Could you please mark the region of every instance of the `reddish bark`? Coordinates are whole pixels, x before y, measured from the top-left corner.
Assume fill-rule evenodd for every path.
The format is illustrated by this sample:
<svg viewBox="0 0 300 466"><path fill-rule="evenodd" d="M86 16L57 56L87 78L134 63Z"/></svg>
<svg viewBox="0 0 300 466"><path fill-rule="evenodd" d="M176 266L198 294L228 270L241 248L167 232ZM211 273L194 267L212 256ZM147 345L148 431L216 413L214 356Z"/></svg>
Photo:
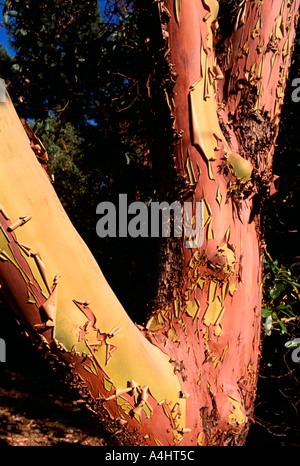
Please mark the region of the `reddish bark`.
<svg viewBox="0 0 300 466"><path fill-rule="evenodd" d="M187 417L191 431L183 440L188 444L195 444L199 439L202 445L222 444L243 442L243 431L247 429L247 419L251 419L256 389L260 343L263 242L261 235L259 214L256 209L258 200L261 204L272 181L272 161L286 79L289 68L297 14L297 2L274 1L270 2L245 1L240 9L233 34L226 40L217 62L209 62L209 58L214 52L209 42L209 19L218 2L206 1L188 2L168 0L159 5L166 47L170 52L170 67L177 75L174 94L167 97L170 111L175 117L174 130L182 136L175 150L175 163L178 174L184 176L193 192L186 200L199 201L204 199L208 206L210 219L206 225L204 244L198 249L181 248L184 261L182 285L174 289L174 301L159 311L155 321L164 322L160 329L148 334L149 338L172 358L175 369L181 375L182 391L189 394L187 401ZM214 81L218 99L216 112L223 137L219 138L219 129L212 115L203 113L198 118L206 130L206 119L210 119L211 138L216 133L215 146L210 154L199 144L202 135L194 134L199 129L194 123L192 93L194 88L206 79ZM235 182L226 160L230 151L250 161L253 168L251 180L247 183ZM203 98L205 102L215 98L203 84ZM213 19L214 46L219 41L217 22Z"/></svg>
<svg viewBox="0 0 300 466"><path fill-rule="evenodd" d="M69 344L73 337L79 339L69 351L52 336L56 307L58 275L49 286L41 256L18 242L17 224L12 224L7 214L0 207L1 235L0 274L1 290L35 341L46 347L70 370L74 377L71 383L79 387L84 398L91 397L102 421L120 444L179 445L226 445L243 444L252 414L257 380L260 339L260 319L263 246L257 200L262 201L273 179L271 165L295 28L294 22L299 1L273 0L270 5L259 0L242 2L235 30L225 42L216 62L214 52L218 36L216 17L218 4L215 0L166 0L157 4L171 77L177 74L176 86L165 90L174 133L178 140L173 154L167 153L165 157L173 156L178 177L185 180L185 200L193 202L195 215L196 202L200 201L204 222L204 242L188 248L183 238L179 260L182 266L180 283L166 275L166 267L162 278L172 295L151 317L142 332L152 344L147 343L124 316L103 282L101 291L109 297L96 309L88 302L75 299L71 282L61 291L66 296L67 308L59 309L57 322L58 332ZM104 321L109 311L113 315L108 325L119 315L127 328L127 341L119 340L125 354L116 353L127 369L131 343L128 334L137 340L136 348L141 349L150 368L144 371L152 380L152 387L131 383L122 389L108 375L111 366L107 366L116 348L110 341L111 335L98 327L100 318ZM85 260L84 270L91 278L98 277L90 257L75 235L72 239L73 250L68 247L68 239L62 235L60 248L68 249L69 259L58 253L56 267L63 269L70 282L78 277L68 273L73 263L82 266L75 255L79 248ZM168 393L175 393L175 399L156 399L154 393L157 370L161 375L164 367L172 373L165 377L166 384L174 381L180 388L179 393L171 387ZM60 206L55 210L56 198L47 186L51 206L44 205L48 216L56 221ZM37 221L28 234L31 241L38 240L39 223L45 214L35 207ZM52 245L54 256L53 236L39 243L47 254ZM107 350L104 363L99 363L97 351L103 347ZM37 279L25 256L35 263L39 274ZM75 330L70 338L64 334L70 321ZM16 207L6 192L5 199L12 209ZM88 290L97 302L97 294L91 286ZM25 216L20 218L20 226L31 219ZM84 295L89 285L86 280L81 291ZM88 354L83 355L81 343L85 343ZM167 355L168 364L155 347ZM44 220L42 230L46 236L48 232ZM126 375L122 374L117 382L121 383ZM22 190L14 196L25 196ZM11 138L7 131L5 142ZM81 352L74 348L78 342Z"/></svg>

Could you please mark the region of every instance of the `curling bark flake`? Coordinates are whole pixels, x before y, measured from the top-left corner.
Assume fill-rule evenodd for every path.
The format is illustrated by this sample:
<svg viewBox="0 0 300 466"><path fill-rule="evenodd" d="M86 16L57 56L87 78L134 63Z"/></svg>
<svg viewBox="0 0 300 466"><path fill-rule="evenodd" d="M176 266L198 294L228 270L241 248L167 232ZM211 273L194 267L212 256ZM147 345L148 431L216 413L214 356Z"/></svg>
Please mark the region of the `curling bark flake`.
<svg viewBox="0 0 300 466"><path fill-rule="evenodd" d="M252 413L256 387L260 339L260 318L263 250L256 203L262 199L273 180L271 167L286 79L289 67L299 1L275 0L268 2L248 0L241 2L234 30L217 56L215 52L218 39L218 2L214 0L168 0L157 2L163 40L172 72L177 74L176 87L165 91L175 135L180 135L173 154L177 174L186 180L188 201L202 201L204 224L204 243L197 248L186 248L184 237L181 250L182 280L172 289L172 299L155 311L142 330L132 323L111 290L87 248L70 223L57 198L46 174L39 164L9 99L0 106L1 143L0 158L1 207L0 212L0 289L32 338L73 374L72 384L77 387L120 445L229 445L243 444Z"/></svg>
<svg viewBox="0 0 300 466"><path fill-rule="evenodd" d="M257 378L260 337L260 320L263 252L259 214L255 212L257 201L262 202L267 190L274 179L272 172L272 159L294 36L299 2L279 0L270 2L256 1L241 2L233 33L225 42L222 52L216 57L215 50L218 39L218 1L168 1L159 3L166 49L171 49L170 61L172 68L178 75L173 95L167 99L174 104L169 108L175 117L174 129L182 136L176 148L175 162L179 175L183 175L193 189L192 202L203 201L205 207L205 242L198 250L183 248L184 266L182 286L174 291L174 302L167 308L160 310L154 322L161 327L150 335L152 340L170 355L181 379L182 390L190 395L187 405L187 417L191 431L183 441L194 443L197 437L199 444L210 445L214 443L225 444L234 440L234 431L241 436L252 413Z"/></svg>

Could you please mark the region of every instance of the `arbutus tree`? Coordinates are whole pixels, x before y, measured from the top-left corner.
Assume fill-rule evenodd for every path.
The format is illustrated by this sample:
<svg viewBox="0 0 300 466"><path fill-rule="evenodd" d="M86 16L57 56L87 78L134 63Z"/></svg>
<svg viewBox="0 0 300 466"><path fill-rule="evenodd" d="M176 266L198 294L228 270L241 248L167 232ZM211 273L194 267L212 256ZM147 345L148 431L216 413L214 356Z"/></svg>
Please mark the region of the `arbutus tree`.
<svg viewBox="0 0 300 466"><path fill-rule="evenodd" d="M260 345L263 242L261 231L260 207L276 179L272 172L272 161L295 32L299 0L290 0L227 2L234 13L234 24L227 28L226 37L220 38L218 27L219 3L215 0L189 1L167 0L143 5L151 21L150 33L146 41L157 65L147 83L158 134L149 145L156 156L165 193L193 204L190 222L195 222L197 202L201 201L204 241L186 247L191 238L170 238L163 244L156 308L143 327L136 326L129 318L103 276L96 262L68 219L45 172L34 155L30 144L9 98L0 106L1 142L0 275L1 291L39 349L49 355L68 375L68 384L77 388L99 417L100 421L119 445L244 445L252 414L256 388Z"/></svg>

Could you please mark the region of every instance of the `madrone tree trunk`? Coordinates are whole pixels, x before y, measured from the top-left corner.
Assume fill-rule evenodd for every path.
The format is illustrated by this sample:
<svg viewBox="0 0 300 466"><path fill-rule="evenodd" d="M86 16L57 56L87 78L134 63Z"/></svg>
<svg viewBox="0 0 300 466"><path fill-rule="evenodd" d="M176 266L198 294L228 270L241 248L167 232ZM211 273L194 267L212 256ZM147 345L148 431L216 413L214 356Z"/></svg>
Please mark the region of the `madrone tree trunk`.
<svg viewBox="0 0 300 466"><path fill-rule="evenodd" d="M171 258L180 264L180 279L172 280L170 258L166 256L161 279L168 291L143 328L136 326L129 318L107 283L93 257L73 227L62 207L45 172L38 161L8 96L0 106L0 187L0 277L1 291L34 343L69 373L68 383L78 388L83 397L99 415L99 419L120 445L243 445L251 419L256 389L260 343L263 244L260 228L260 206L276 178L272 174L272 160L294 37L299 0L249 0L230 3L236 20L226 39L220 39L217 20L219 5L216 0L164 0L148 4L159 20L162 47L169 75L162 87L169 113L174 142L169 154L177 175L184 185L178 199L192 202L191 224L196 217L196 206L200 204L203 227L198 244L185 243L193 238L182 237L179 249Z"/></svg>

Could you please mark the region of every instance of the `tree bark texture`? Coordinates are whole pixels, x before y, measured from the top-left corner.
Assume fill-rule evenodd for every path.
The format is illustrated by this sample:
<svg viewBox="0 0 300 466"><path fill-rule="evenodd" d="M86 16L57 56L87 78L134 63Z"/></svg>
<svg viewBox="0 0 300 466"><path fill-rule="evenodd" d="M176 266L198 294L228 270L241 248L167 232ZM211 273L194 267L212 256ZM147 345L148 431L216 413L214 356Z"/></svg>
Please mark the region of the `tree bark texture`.
<svg viewBox="0 0 300 466"><path fill-rule="evenodd" d="M186 412L192 432L185 435L185 442L194 442L196 435L200 445L243 443L243 432L252 413L256 388L260 345L263 243L260 227L260 207L277 177L272 175L272 162L286 80L289 68L299 4L295 2L273 1L246 1L241 3L232 33L218 49L219 35L217 18L218 1L189 2L172 0L160 3L162 30L171 71L177 75L174 91L167 95L168 106L174 117L174 128L180 140L175 149L175 163L179 176L185 177L188 190L186 200L204 203L205 238L203 245L197 249L183 248L184 266L182 285L174 290L174 301L159 311L155 321L159 329L151 334L152 342L167 351L180 375L182 391L189 393Z"/></svg>
<svg viewBox="0 0 300 466"><path fill-rule="evenodd" d="M240 3L234 29L215 54L219 39L217 18L219 5L216 0L167 0L154 3L160 22L164 54L174 83L164 89L176 142L169 157L173 159L178 177L185 180L184 199L193 203L192 224L196 213L196 203L201 201L204 239L199 246L187 247L185 237L180 247L181 279L172 280L165 267L162 279L170 289L168 295L143 328L137 327L129 318L111 290L89 251L68 220L44 171L37 160L9 99L0 106L1 143L0 164L1 199L0 218L0 278L1 290L32 339L72 374L70 384L77 387L84 398L120 445L232 445L243 444L252 414L256 388L260 342L263 244L260 229L259 206L274 179L271 167L286 79L289 67L299 1L276 0L272 1L247 0Z"/></svg>

